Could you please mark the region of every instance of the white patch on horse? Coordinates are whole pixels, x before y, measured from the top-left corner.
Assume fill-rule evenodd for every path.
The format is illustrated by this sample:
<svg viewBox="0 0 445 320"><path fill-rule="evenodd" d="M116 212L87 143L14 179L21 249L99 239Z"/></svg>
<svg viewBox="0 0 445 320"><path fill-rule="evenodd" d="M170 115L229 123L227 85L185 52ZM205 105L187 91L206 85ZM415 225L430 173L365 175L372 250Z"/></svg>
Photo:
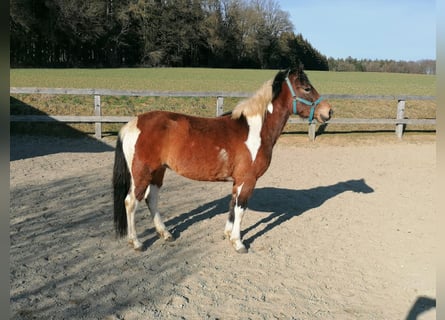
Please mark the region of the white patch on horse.
<svg viewBox="0 0 445 320"><path fill-rule="evenodd" d="M147 198L150 192L150 185L148 186L147 187L144 195L144 199L148 199Z"/></svg>
<svg viewBox="0 0 445 320"><path fill-rule="evenodd" d="M236 205L234 209L234 216L233 228L231 234L230 239L236 251L240 251L245 249L245 247L241 240L240 229L241 222L245 211L245 209L237 205Z"/></svg>
<svg viewBox="0 0 445 320"><path fill-rule="evenodd" d="M227 238L230 239L232 230L233 228L233 222L232 222L228 219L226 222L224 233Z"/></svg>
<svg viewBox="0 0 445 320"><path fill-rule="evenodd" d="M235 201L235 205L238 206L238 198L242 190L244 183L244 181L242 184L237 187L237 193Z"/></svg>
<svg viewBox="0 0 445 320"><path fill-rule="evenodd" d="M269 102L268 107L267 105L267 109L269 113L273 113L273 106L272 102Z"/></svg>
<svg viewBox="0 0 445 320"><path fill-rule="evenodd" d="M135 198L134 193L134 186L132 186L131 192L126 196L125 200L125 204L127 215L127 222L128 240L135 250L140 250L142 247L142 243L138 240L135 225L135 213L140 202Z"/></svg>
<svg viewBox="0 0 445 320"><path fill-rule="evenodd" d="M141 131L137 127L137 117L129 122L124 126L120 132L123 145L122 144L124 154L127 161L127 165L131 171L134 155L135 149L135 145Z"/></svg>
<svg viewBox="0 0 445 320"><path fill-rule="evenodd" d="M238 198L242 190L244 183L244 181L242 184L237 187L237 198Z"/></svg>
<svg viewBox="0 0 445 320"><path fill-rule="evenodd" d="M261 142L261 137L260 135L262 127L262 117L259 115L254 115L256 116L247 117L247 122L249 126L249 131L247 139L245 143L251 155L252 161L253 162L255 161L258 150L260 148Z"/></svg>
<svg viewBox="0 0 445 320"><path fill-rule="evenodd" d="M231 178L229 168L230 170L229 163L229 155L226 149L218 147L216 147L217 153L217 164L218 170L217 179L221 181L229 181Z"/></svg>
<svg viewBox="0 0 445 320"><path fill-rule="evenodd" d="M227 151L223 148L219 151L218 157L219 161L223 162L224 163L228 161L228 155Z"/></svg>

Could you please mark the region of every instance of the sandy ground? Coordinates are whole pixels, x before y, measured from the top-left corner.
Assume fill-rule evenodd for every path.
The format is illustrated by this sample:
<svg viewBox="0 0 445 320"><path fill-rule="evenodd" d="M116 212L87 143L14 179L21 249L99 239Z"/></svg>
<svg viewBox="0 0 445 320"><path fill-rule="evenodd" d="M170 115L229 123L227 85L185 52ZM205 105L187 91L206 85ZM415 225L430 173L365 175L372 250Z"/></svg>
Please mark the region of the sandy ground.
<svg viewBox="0 0 445 320"><path fill-rule="evenodd" d="M134 252L124 240L116 240L113 228L111 180L114 142L112 137L99 141L89 138L59 138L13 135L11 139L10 190L10 301L11 319L435 319L435 230L436 214L433 199L435 180L435 141L431 137L398 141L394 138L374 136L366 140L344 143L343 138L318 137L315 143L308 142L306 137L282 136L276 146L271 167L259 181L242 226L244 240L249 248L249 254L237 254L222 236L231 188L231 183L207 183L191 181L168 171L159 206L168 227L178 239L173 243L165 243L157 238L147 208L140 206L137 215L138 232L146 248L143 252Z"/></svg>

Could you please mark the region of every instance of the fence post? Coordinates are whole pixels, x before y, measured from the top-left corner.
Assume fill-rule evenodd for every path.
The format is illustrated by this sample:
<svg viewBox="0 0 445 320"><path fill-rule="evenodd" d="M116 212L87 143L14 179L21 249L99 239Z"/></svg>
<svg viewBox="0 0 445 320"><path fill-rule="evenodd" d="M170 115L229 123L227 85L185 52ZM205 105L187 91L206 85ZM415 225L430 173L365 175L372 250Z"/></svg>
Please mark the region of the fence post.
<svg viewBox="0 0 445 320"><path fill-rule="evenodd" d="M315 141L316 124L313 120L309 125L308 132L309 139L312 141Z"/></svg>
<svg viewBox="0 0 445 320"><path fill-rule="evenodd" d="M216 116L218 116L222 114L223 114L223 106L224 98L222 96L218 96L217 98L216 111Z"/></svg>
<svg viewBox="0 0 445 320"><path fill-rule="evenodd" d="M405 117L405 100L398 100L397 111L397 117L396 117L398 120L406 118ZM402 138L403 133L405 125L402 123L397 123L395 132L397 137L400 139Z"/></svg>
<svg viewBox="0 0 445 320"><path fill-rule="evenodd" d="M100 95L94 95L94 115L97 116L101 116L101 102ZM102 125L102 123L100 122L95 122L95 136L97 139L101 139Z"/></svg>

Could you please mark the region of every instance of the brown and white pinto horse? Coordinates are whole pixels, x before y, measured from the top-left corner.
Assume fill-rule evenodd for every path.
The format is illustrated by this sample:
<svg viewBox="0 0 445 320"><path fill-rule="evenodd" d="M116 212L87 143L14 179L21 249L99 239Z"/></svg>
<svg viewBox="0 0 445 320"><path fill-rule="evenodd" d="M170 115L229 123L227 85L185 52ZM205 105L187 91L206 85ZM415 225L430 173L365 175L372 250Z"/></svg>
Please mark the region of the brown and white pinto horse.
<svg viewBox="0 0 445 320"><path fill-rule="evenodd" d="M322 99L302 69L302 68L278 72L273 81L268 81L250 98L239 103L232 112L215 118L196 117L172 112L156 111L148 112L140 115L123 126L119 133L115 153L115 159L113 175L114 199L114 222L117 235L121 237L128 234L129 243L137 250L142 250L142 243L138 240L135 225L135 212L138 204L145 200L153 218L155 227L160 237L168 241L174 240L172 234L166 229L158 210L158 195L163 182L165 172L168 168L187 178L203 181L233 181L232 197L227 221L224 232L238 253L248 252L240 237L240 225L247 206L247 202L254 189L257 179L263 175L271 162L272 150L290 115L295 113L304 118L315 119L322 123L330 119L332 112L330 104Z"/></svg>

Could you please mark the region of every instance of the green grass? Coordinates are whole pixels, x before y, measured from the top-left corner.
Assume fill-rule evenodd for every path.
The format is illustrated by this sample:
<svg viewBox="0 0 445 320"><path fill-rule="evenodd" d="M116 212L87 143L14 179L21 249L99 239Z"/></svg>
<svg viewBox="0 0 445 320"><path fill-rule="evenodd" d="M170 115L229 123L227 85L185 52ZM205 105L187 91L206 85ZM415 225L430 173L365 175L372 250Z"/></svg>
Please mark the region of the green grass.
<svg viewBox="0 0 445 320"><path fill-rule="evenodd" d="M363 95L409 95L432 96L436 95L436 77L429 75L399 74L393 73L352 72L332 72L308 71L307 73L313 84L321 94L325 93L340 94Z"/></svg>
<svg viewBox="0 0 445 320"><path fill-rule="evenodd" d="M86 88L127 89L142 90L175 91L204 91L253 92L265 81L274 77L278 70L220 69L190 68L143 68L123 69L10 69L10 87ZM429 75L397 74L389 73L338 72L306 71L312 83L321 94L388 95L436 95L436 77Z"/></svg>
<svg viewBox="0 0 445 320"><path fill-rule="evenodd" d="M273 77L276 71L270 70L243 70L221 69L186 68L137 68L133 69L12 69L10 73L10 86L44 87L89 88L124 89L168 91L253 91L268 79Z"/></svg>
<svg viewBox="0 0 445 320"><path fill-rule="evenodd" d="M253 92L267 80L273 78L277 70L216 69L194 68L143 68L123 69L10 69L10 87L81 88L170 91L192 91L205 92L209 91L238 92ZM334 72L306 71L310 80L320 94L383 95L436 95L436 77L429 75L397 74L387 73ZM205 98L147 97L125 97L103 96L101 100L103 115L134 115L153 109L170 110L204 116L215 116L216 97ZM93 115L93 96L18 94L11 96L11 114L33 113L33 108L52 115ZM395 118L397 101L339 100L331 101L337 118ZM409 118L435 118L436 101L407 101L406 113ZM330 125L326 131L393 130L392 126L372 126ZM239 100L235 98L224 98L224 110L231 110ZM85 124L72 124L73 127L90 133L94 131L93 125ZM306 131L306 125L287 125L285 131ZM103 124L104 129L115 132L123 124ZM435 130L432 126L420 129ZM44 124L48 129L55 124ZM33 107L27 109L25 105Z"/></svg>

